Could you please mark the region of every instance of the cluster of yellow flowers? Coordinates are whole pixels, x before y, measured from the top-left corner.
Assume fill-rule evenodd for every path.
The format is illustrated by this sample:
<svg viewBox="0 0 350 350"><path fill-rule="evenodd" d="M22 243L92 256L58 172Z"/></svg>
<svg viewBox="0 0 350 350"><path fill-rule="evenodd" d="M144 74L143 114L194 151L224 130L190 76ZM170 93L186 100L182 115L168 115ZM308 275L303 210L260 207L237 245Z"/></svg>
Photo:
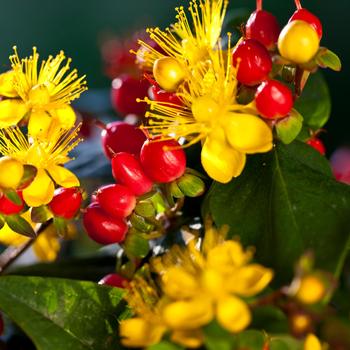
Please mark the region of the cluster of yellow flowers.
<svg viewBox="0 0 350 350"><path fill-rule="evenodd" d="M202 327L207 326L214 318L225 329L233 333L238 333L245 329L251 323L251 313L247 300L264 290L273 278L272 270L251 262L253 254L252 249L244 250L238 241L230 240L225 241L227 229L224 227L218 230L210 226L207 229L203 240L195 239L191 240L186 247L175 246L161 257L155 258L152 262L152 266L160 278L160 293L155 285L143 278L139 277L132 282L130 291L126 297L130 305L137 316L127 320L123 320L120 325L120 334L124 345L134 347L147 346L158 343L166 332L170 332L171 340L187 347L199 347L203 342Z"/></svg>
<svg viewBox="0 0 350 350"><path fill-rule="evenodd" d="M183 105L145 99L151 109L147 113L148 123L145 127L153 136L165 138L172 137L179 140L185 138L187 146L199 141L202 142L201 162L209 176L219 182L226 183L240 175L244 168L247 154L270 152L273 146L273 136L271 127L259 117L254 102L243 106L237 101L238 83L236 78L237 68L231 64L232 49L230 45L230 34L228 34L228 49L222 48L220 35L228 1L218 0L209 1L193 0L189 6L190 20L182 7L177 9L177 22L164 32L158 28L148 30L151 39L159 46L158 50L140 40L141 47L136 54L144 68L153 70L153 76L160 87L168 92L176 93Z"/></svg>
<svg viewBox="0 0 350 350"><path fill-rule="evenodd" d="M20 59L16 47L14 47L14 54L10 56L11 70L0 75L0 152L2 156L0 160L0 191L18 190L28 165L36 171L33 179L27 187L21 188L24 202L29 207L39 207L47 204L52 200L56 186L69 187L75 187L80 185L78 178L63 165L70 161L69 152L81 141L78 137L79 126L75 127L76 115L70 103L87 89L85 76L79 77L75 69L70 71L71 59L67 59L62 51L55 57L49 56L47 60L39 61L39 54L34 46L32 56ZM45 260L51 260L56 256L58 249L57 237L48 229L46 235L42 235L36 246L46 246L50 256L44 253L44 249L38 248L38 255ZM7 244L19 244L28 239L16 234L5 224L1 231L0 242ZM30 223L30 215L24 213L28 220ZM22 132L26 126L27 133Z"/></svg>

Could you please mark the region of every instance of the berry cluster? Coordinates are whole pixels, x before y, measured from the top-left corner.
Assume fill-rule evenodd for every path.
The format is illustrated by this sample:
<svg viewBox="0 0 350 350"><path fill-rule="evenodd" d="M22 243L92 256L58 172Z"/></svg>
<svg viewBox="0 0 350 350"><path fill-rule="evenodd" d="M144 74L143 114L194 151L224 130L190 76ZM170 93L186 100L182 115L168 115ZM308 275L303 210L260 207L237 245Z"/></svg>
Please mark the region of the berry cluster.
<svg viewBox="0 0 350 350"><path fill-rule="evenodd" d="M141 130L124 122L113 122L105 126L102 132L102 144L107 157L111 160L112 174L117 183L100 187L92 196L92 203L86 208L83 221L86 230L91 239L103 245L124 242L125 249L130 256L137 255L131 248L135 238L148 241L162 234L164 230L159 217L173 210L176 205L176 199L186 195L193 197L203 194L204 188L203 181L186 168L186 157L185 153L178 143L174 140L147 139Z"/></svg>

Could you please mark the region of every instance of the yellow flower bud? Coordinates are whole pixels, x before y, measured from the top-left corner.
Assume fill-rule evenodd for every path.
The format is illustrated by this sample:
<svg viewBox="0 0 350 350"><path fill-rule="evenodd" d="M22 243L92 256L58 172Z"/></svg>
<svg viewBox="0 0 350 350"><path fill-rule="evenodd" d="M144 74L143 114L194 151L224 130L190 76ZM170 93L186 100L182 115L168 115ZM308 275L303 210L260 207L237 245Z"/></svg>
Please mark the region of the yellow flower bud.
<svg viewBox="0 0 350 350"><path fill-rule="evenodd" d="M303 350L322 350L322 346L319 340L315 335L310 333L306 338L306 341L305 339Z"/></svg>
<svg viewBox="0 0 350 350"><path fill-rule="evenodd" d="M281 55L285 58L293 62L300 64L306 63L310 61L316 54L319 48L319 43L320 41L317 33L311 25L304 21L296 20L289 23L285 26L280 34L278 41L278 48Z"/></svg>
<svg viewBox="0 0 350 350"><path fill-rule="evenodd" d="M187 301L179 301L171 303L165 306L163 310L163 318L168 327L175 330L191 330L196 329L209 323L214 317L212 301L208 296L203 296L197 295L195 298Z"/></svg>
<svg viewBox="0 0 350 350"><path fill-rule="evenodd" d="M176 331L172 332L171 337L170 337L173 342L181 345L187 348L196 348L200 347L203 343L204 339L203 333L199 330L193 330L189 331Z"/></svg>
<svg viewBox="0 0 350 350"><path fill-rule="evenodd" d="M208 122L213 121L218 118L218 115L220 111L219 106L213 99L208 96L203 96L195 99L192 104L192 113L195 119L200 122Z"/></svg>
<svg viewBox="0 0 350 350"><path fill-rule="evenodd" d="M9 157L5 156L0 158L0 187L5 189L9 188L16 189L18 186L23 176L24 172L24 168L22 164L18 161Z"/></svg>
<svg viewBox="0 0 350 350"><path fill-rule="evenodd" d="M145 320L141 318L133 318L129 319L120 321L120 331L121 341L124 346L131 347L145 347L153 345L158 343L161 339L165 331L165 327L150 323Z"/></svg>
<svg viewBox="0 0 350 350"><path fill-rule="evenodd" d="M298 335L302 335L309 331L312 325L312 320L310 316L306 314L302 313L300 313L292 316L290 322L293 333L293 334Z"/></svg>
<svg viewBox="0 0 350 350"><path fill-rule="evenodd" d="M182 82L185 78L185 72L182 66L175 58L169 57L163 57L156 60L153 67L153 74L157 82L161 88L167 91L174 92L176 91L178 87Z"/></svg>
<svg viewBox="0 0 350 350"><path fill-rule="evenodd" d="M299 283L299 286L295 295L298 300L305 304L314 304L319 302L325 297L327 290L324 281L321 280L321 278L315 275L308 275L303 277L302 277Z"/></svg>
<svg viewBox="0 0 350 350"><path fill-rule="evenodd" d="M230 296L219 300L217 306L217 320L222 327L229 331L233 333L237 333L242 331L250 324L251 320L251 314L247 304L240 299L234 296Z"/></svg>

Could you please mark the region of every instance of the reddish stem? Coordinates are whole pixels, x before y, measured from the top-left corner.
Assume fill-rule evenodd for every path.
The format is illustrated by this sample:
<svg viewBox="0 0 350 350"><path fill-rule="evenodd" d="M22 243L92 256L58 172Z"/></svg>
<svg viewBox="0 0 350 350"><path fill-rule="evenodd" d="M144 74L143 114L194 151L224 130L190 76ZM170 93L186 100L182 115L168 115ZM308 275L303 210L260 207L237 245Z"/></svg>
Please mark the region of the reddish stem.
<svg viewBox="0 0 350 350"><path fill-rule="evenodd" d="M263 10L262 9L262 0L257 0L256 3L256 9L259 11Z"/></svg>
<svg viewBox="0 0 350 350"><path fill-rule="evenodd" d="M298 9L302 9L302 6L300 0L295 0L295 4L297 8Z"/></svg>
<svg viewBox="0 0 350 350"><path fill-rule="evenodd" d="M99 128L103 130L107 129L106 128L106 124L101 121L97 119L94 119L93 121L94 125L95 125Z"/></svg>

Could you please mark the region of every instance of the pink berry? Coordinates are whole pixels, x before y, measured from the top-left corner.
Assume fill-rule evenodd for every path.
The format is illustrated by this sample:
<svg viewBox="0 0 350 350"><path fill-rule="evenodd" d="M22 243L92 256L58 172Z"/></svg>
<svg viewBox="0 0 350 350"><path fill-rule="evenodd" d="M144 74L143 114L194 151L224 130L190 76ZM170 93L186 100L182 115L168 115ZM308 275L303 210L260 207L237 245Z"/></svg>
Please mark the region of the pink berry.
<svg viewBox="0 0 350 350"><path fill-rule="evenodd" d="M255 97L256 106L259 114L265 118L271 119L275 119L282 118L289 114L294 104L293 100L293 96L291 91L288 87L276 80L269 80L262 83L258 88Z"/></svg>
<svg viewBox="0 0 350 350"><path fill-rule="evenodd" d="M182 176L186 169L186 157L185 153L177 141L173 140L166 140L162 141L156 140L147 140L144 144L141 150L140 158L143 168L148 176L154 181L160 183L168 183L173 181Z"/></svg>
<svg viewBox="0 0 350 350"><path fill-rule="evenodd" d="M153 183L147 176L142 168L140 161L134 156L128 153L124 152L120 152L115 155L112 159L112 174L116 181L120 183L129 188L129 189L134 195L139 196L144 194L148 192L152 189Z"/></svg>
<svg viewBox="0 0 350 350"><path fill-rule="evenodd" d="M83 216L83 224L90 238L100 244L105 245L122 242L124 240L128 230L128 227L126 223L122 218L112 217L105 212L103 210L97 203L92 203L87 207Z"/></svg>
<svg viewBox="0 0 350 350"><path fill-rule="evenodd" d="M118 184L110 184L102 187L98 189L95 198L96 202L100 205L102 209L110 215L114 217L119 217L124 218L130 215L133 211L136 205L136 198L130 190L126 187L122 185Z"/></svg>
<svg viewBox="0 0 350 350"><path fill-rule="evenodd" d="M75 217L79 211L83 200L81 189L77 187L65 188L62 187L55 190L54 196L52 200L48 205L51 211L55 216L64 218L69 220Z"/></svg>
<svg viewBox="0 0 350 350"><path fill-rule="evenodd" d="M262 45L259 41L252 39L248 39L243 41L234 49L232 57L233 62L233 66L238 67L237 78L238 81L245 85L251 86L256 85L267 79L268 75L272 69L272 61L269 53L265 46Z"/></svg>
<svg viewBox="0 0 350 350"><path fill-rule="evenodd" d="M323 33L323 29L322 24L318 17L313 14L309 11L303 8L301 8L296 10L292 16L289 21L290 22L297 20L301 20L310 24L316 31L320 39L322 38Z"/></svg>
<svg viewBox="0 0 350 350"><path fill-rule="evenodd" d="M107 285L113 287L121 288L125 288L128 284L128 280L118 274L114 273L112 273L103 277L98 283L98 284L103 285Z"/></svg>
<svg viewBox="0 0 350 350"><path fill-rule="evenodd" d="M314 148L316 150L322 155L325 155L326 151L326 149L322 141L319 139L315 137L307 141L307 144Z"/></svg>
<svg viewBox="0 0 350 350"><path fill-rule="evenodd" d="M20 213L24 208L24 203L22 193L22 191L17 191L17 193L21 201L21 202L20 206L14 203L5 196L5 194L1 193L0 194L0 213L4 215L12 215Z"/></svg>
<svg viewBox="0 0 350 350"><path fill-rule="evenodd" d="M137 101L138 98L142 99L148 95L149 84L147 80L140 78L136 78L130 75L123 74L116 78L112 81L111 98L112 104L116 111L122 115L125 116L129 114L134 114L143 117L145 113L147 108L147 104L138 102Z"/></svg>
<svg viewBox="0 0 350 350"><path fill-rule="evenodd" d="M140 151L143 144L146 139L146 137L142 131L137 127L124 122L116 121L106 125L104 130L101 133L101 139L104 151L106 155L111 160L115 154L121 152L127 152L139 157Z"/></svg>
<svg viewBox="0 0 350 350"><path fill-rule="evenodd" d="M262 10L257 10L252 13L247 22L246 27L246 39L254 39L258 41L262 44L269 50L273 50L275 47L281 30L278 22L275 16L269 12Z"/></svg>
<svg viewBox="0 0 350 350"><path fill-rule="evenodd" d="M334 152L331 157L330 160L332 167L334 175L338 181L345 183L350 185L350 148L348 147L341 147Z"/></svg>

